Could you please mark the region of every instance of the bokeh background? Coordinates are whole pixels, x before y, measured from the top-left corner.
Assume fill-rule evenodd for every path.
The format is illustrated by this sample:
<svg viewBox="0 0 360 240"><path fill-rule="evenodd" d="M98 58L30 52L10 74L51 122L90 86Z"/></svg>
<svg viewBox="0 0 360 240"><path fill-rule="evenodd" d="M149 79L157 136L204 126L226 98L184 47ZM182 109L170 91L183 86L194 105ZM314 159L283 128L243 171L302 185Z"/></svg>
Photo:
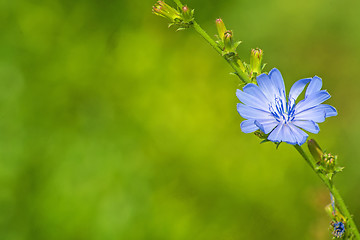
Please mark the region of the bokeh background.
<svg viewBox="0 0 360 240"><path fill-rule="evenodd" d="M221 57L192 30L178 32L167 28L167 20L151 14L151 7L156 1L66 0L6 0L0 2L0 237L7 240L43 239L96 240L118 239L125 240L152 239L156 240L215 239L330 239L329 220L323 208L329 202L329 196L324 186L291 146L282 143L277 151L273 144L260 144L254 135L241 133L239 125L242 120L236 111L235 89L239 87L239 80L228 73L232 70ZM237 39L243 40L238 53L247 61L251 48L260 47L265 51L264 61L268 63L266 70L276 67L281 70L288 88L298 79L317 75L323 78L325 87L333 96L328 102L338 109L339 115L321 124L321 131L315 138L326 149L339 155L340 163L346 167L343 173L336 177L336 183L356 221L360 226L360 150L359 146L360 82L358 75L360 63L360 1L312 0L295 1L279 0L270 1L252 0L194 0L187 3L196 10L196 19L212 36L216 34L214 19L222 17Z"/></svg>

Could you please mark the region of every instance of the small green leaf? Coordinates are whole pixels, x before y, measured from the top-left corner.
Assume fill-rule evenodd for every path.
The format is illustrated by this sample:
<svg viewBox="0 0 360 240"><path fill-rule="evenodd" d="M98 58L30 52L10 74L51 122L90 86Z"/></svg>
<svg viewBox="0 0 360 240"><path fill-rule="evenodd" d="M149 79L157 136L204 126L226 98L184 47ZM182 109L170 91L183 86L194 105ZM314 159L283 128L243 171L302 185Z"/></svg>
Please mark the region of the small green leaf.
<svg viewBox="0 0 360 240"><path fill-rule="evenodd" d="M242 42L242 41L238 41L234 43L233 45L233 49L235 52L237 48Z"/></svg>
<svg viewBox="0 0 360 240"><path fill-rule="evenodd" d="M262 64L261 70L263 71L265 68L267 64L268 63L263 63L265 64Z"/></svg>

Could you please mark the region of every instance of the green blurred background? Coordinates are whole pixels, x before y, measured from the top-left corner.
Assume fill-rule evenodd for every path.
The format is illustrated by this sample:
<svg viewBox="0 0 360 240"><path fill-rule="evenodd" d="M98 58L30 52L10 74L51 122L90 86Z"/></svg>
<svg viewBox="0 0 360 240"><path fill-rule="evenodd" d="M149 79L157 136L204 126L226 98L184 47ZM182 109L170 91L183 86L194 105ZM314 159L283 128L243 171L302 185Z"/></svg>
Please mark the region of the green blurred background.
<svg viewBox="0 0 360 240"><path fill-rule="evenodd" d="M167 20L151 14L151 7L156 1L66 0L2 0L0 7L0 239L11 240L36 239L102 239L138 240L143 239L167 240L204 239L330 239L329 226L330 218L324 213L324 206L329 203L328 193L317 177L290 145L282 144L277 151L272 143L259 145L259 140L251 134L243 134L238 126L242 120L235 108L237 101L235 91L239 86L239 80L228 73L232 70L221 57L192 30L178 32L167 28ZM276 67L281 70L288 88L298 79L317 75L323 78L325 87L333 96L328 102L338 109L339 115L321 124L321 132L315 137L323 147L340 156L341 165L346 166L344 173L336 177L336 183L356 221L360 226L359 155L360 82L357 74L360 64L360 38L359 1L313 0L296 1L278 0L271 1L251 0L229 1L195 0L187 3L196 10L196 19L212 36L216 34L214 19L222 17L237 39L243 41L239 48L240 55L247 60L251 48L260 47L265 53L266 70Z"/></svg>

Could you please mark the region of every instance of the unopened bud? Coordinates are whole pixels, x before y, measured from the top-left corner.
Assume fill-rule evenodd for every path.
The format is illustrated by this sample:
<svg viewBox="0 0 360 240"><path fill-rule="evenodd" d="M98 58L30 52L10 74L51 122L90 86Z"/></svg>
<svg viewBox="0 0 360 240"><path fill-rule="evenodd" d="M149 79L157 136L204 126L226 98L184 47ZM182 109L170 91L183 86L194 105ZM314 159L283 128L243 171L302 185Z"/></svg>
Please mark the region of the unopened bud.
<svg viewBox="0 0 360 240"><path fill-rule="evenodd" d="M322 159L324 162L324 164L331 168L334 167L336 158L338 157L336 156L331 155L333 154L328 153L324 153L322 157Z"/></svg>
<svg viewBox="0 0 360 240"><path fill-rule="evenodd" d="M189 22L193 21L194 10L190 10L186 5L182 7L182 12L181 17L182 15L182 20L187 23L191 23Z"/></svg>
<svg viewBox="0 0 360 240"><path fill-rule="evenodd" d="M259 130L258 130L254 132L255 135L261 139L267 139L267 137L268 135L263 132Z"/></svg>
<svg viewBox="0 0 360 240"><path fill-rule="evenodd" d="M224 41L225 35L225 34L227 30L224 23L222 19L218 18L219 19L215 19L217 20L215 21L218 33L218 37L223 41Z"/></svg>
<svg viewBox="0 0 360 240"><path fill-rule="evenodd" d="M261 49L257 48L251 50L250 65L252 73L256 73L260 75L262 66L261 67L263 52Z"/></svg>
<svg viewBox="0 0 360 240"><path fill-rule="evenodd" d="M310 139L309 141L308 139L308 146L309 150L311 153L314 159L318 162L320 162L323 156L323 152L320 147L314 139Z"/></svg>
<svg viewBox="0 0 360 240"><path fill-rule="evenodd" d="M180 18L180 13L176 10L162 1L158 1L153 7L152 12L157 15L161 16L165 18L168 18L171 22L175 22L175 20Z"/></svg>
<svg viewBox="0 0 360 240"><path fill-rule="evenodd" d="M233 36L232 31L229 30L224 33L224 50L230 52L233 50Z"/></svg>

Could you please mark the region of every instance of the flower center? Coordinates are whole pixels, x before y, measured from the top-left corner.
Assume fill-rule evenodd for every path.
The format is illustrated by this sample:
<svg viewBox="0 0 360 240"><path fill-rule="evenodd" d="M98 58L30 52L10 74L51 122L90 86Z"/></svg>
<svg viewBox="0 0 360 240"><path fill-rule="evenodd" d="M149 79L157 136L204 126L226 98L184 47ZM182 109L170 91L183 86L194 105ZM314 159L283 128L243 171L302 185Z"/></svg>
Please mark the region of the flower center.
<svg viewBox="0 0 360 240"><path fill-rule="evenodd" d="M275 102L269 104L269 110L274 117L277 121L285 124L293 120L294 119L295 105L295 99L289 99L286 103L286 99L279 97L275 97Z"/></svg>

